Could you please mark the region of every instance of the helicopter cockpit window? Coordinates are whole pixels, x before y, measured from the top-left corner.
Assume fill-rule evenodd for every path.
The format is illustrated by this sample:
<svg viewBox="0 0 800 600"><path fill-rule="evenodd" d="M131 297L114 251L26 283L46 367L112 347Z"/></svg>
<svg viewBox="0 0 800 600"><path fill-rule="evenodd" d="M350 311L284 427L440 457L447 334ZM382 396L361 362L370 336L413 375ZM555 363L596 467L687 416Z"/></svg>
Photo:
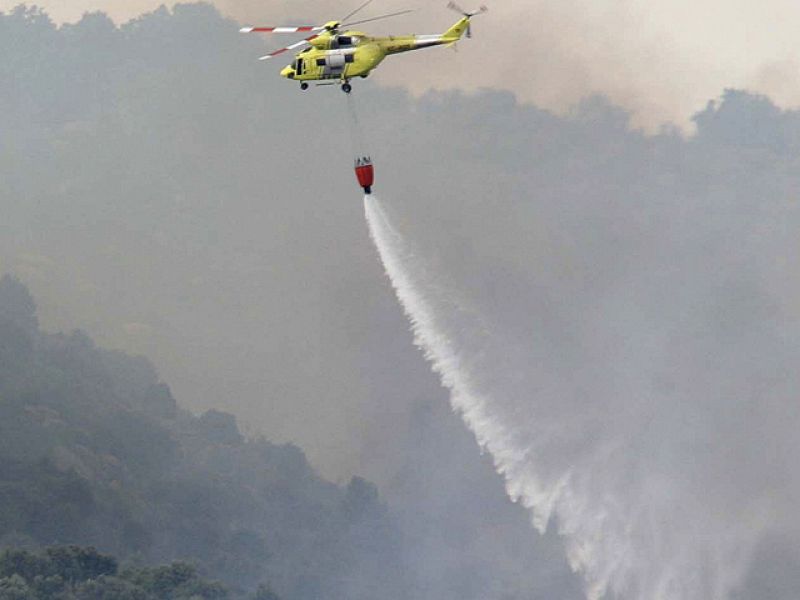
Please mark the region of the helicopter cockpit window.
<svg viewBox="0 0 800 600"><path fill-rule="evenodd" d="M302 75L304 71L304 63L303 59L297 59L295 65L295 70L297 74L298 75Z"/></svg>
<svg viewBox="0 0 800 600"><path fill-rule="evenodd" d="M353 63L355 60L355 54L351 54L353 53L349 54L346 54L345 57L345 62L348 63Z"/></svg>

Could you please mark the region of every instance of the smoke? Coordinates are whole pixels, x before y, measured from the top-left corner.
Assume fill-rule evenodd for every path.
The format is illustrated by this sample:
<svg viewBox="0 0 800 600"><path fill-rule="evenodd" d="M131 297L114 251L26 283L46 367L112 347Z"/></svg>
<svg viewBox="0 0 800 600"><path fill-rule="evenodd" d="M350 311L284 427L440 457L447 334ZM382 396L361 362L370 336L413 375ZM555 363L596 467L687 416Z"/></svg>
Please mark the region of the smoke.
<svg viewBox="0 0 800 600"><path fill-rule="evenodd" d="M800 11L794 2L779 0L758 3L726 0L706 0L702 3L674 0L606 2L529 0L525 2L488 2L491 14L475 23L476 40L461 44L459 58L442 50L416 53L385 63L374 77L385 85L402 85L418 95L433 89L479 90L483 88L512 90L523 100L564 115L587 95L602 94L633 113L633 124L655 131L664 123L675 123L687 129L691 127L690 116L726 86L744 87L774 96L783 106L796 106L800 98L800 80L796 75L795 33L800 22ZM247 23L318 23L340 18L361 3L324 0L297 0L290 2L255 0L216 0L211 3L225 15ZM371 16L416 8L417 13L391 21L370 23L367 30L378 34L439 33L452 23L454 15L445 9L446 2L432 4L421 0L383 0L367 9ZM166 4L157 0L42 0L38 2L56 22L76 22L87 11L105 11L119 24ZM265 38L264 51L280 47L284 39ZM0 11L8 11L18 4L18 0L0 0ZM475 9L481 2L464 2L466 8ZM516 49L510 58L508 48Z"/></svg>
<svg viewBox="0 0 800 600"><path fill-rule="evenodd" d="M796 463L798 411L791 400L795 354L776 318L778 307L764 300L764 290L750 284L752 272L733 279L711 240L673 239L671 249L682 256L636 265L636 258L619 256L623 266L613 277L601 272L547 276L549 265L538 265L542 280L535 286L478 273L458 281L449 273L444 255L423 251L399 230L398 219L380 199L366 198L366 215L370 231L397 295L411 323L416 342L451 393L451 401L507 481L507 492L531 510L535 526L542 532L553 517L565 539L570 565L584 576L588 598L617 597L647 600L703 600L728 598L741 585L756 545L769 530L785 529L791 522L798 481L785 466ZM740 257L728 257L738 270L754 247L743 239ZM665 222L669 232L656 242L664 245L676 232ZM696 284L697 273L707 280Z"/></svg>

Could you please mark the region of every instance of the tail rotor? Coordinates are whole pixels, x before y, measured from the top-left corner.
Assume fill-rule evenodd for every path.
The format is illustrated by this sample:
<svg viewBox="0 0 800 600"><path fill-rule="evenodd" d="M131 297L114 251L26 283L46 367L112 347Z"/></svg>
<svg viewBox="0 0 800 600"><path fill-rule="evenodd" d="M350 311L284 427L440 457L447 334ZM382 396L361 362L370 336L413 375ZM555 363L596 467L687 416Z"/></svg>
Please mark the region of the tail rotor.
<svg viewBox="0 0 800 600"><path fill-rule="evenodd" d="M466 11L462 8L454 1L449 1L448 8L457 12L466 18L470 19L474 16L488 12L488 8L484 5L480 6L480 8L476 11L470 12ZM471 23L467 26L466 34L467 38L472 38L472 28Z"/></svg>

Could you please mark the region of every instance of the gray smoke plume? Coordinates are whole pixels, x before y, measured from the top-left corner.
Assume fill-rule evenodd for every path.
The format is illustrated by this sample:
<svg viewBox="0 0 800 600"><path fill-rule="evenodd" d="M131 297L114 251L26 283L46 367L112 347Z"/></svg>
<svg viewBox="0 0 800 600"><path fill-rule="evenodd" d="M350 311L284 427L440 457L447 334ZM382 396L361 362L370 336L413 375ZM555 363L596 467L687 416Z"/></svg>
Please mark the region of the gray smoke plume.
<svg viewBox="0 0 800 600"><path fill-rule="evenodd" d="M615 597L656 600L727 599L741 583L757 543L770 531L791 526L799 481L791 466L798 459L796 390L797 326L769 296L768 272L756 270L782 258L776 253L787 232L777 221L763 222L739 238L719 237L714 219L690 227L688 207L651 210L650 218L660 217L658 230L648 239L620 229L612 202L604 207L605 214L587 213L598 229L585 239L553 239L551 252L523 258L528 273L473 273L470 278L452 276L445 253L429 253L399 230L401 219L375 197L365 202L369 228L399 299L412 324L415 339L451 393L451 401L506 479L508 493L532 511L534 524L542 531L553 517L566 540L570 564L585 577L588 598ZM600 251L617 253L611 267ZM611 248L600 240L611 235Z"/></svg>

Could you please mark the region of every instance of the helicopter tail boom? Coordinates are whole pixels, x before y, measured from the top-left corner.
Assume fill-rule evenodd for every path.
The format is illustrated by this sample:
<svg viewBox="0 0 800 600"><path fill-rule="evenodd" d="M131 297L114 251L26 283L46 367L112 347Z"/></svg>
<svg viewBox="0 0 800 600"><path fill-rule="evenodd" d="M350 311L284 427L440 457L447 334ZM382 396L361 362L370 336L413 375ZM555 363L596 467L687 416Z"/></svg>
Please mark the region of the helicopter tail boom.
<svg viewBox="0 0 800 600"><path fill-rule="evenodd" d="M470 17L465 16L456 23L443 34L441 37L451 43L460 40L469 28L470 26Z"/></svg>

